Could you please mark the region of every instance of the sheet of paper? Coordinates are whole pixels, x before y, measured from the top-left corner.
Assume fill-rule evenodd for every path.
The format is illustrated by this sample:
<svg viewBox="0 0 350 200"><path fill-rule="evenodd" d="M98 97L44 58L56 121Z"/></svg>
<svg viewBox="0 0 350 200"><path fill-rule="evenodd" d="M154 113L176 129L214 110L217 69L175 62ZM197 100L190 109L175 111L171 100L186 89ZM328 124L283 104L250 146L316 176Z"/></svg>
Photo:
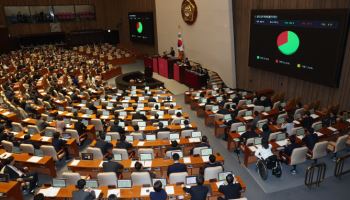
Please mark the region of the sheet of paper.
<svg viewBox="0 0 350 200"><path fill-rule="evenodd" d="M188 139L190 143L197 143L201 141L200 138L190 138Z"/></svg>
<svg viewBox="0 0 350 200"><path fill-rule="evenodd" d="M2 114L3 115L9 115L10 113L11 112L7 111Z"/></svg>
<svg viewBox="0 0 350 200"><path fill-rule="evenodd" d="M180 125L181 129L184 129L185 127L185 125Z"/></svg>
<svg viewBox="0 0 350 200"><path fill-rule="evenodd" d="M41 193L46 197L56 197L61 188L58 188L50 187L45 189L41 189L37 192L39 193Z"/></svg>
<svg viewBox="0 0 350 200"><path fill-rule="evenodd" d="M319 137L323 136L323 134L319 132L316 132L316 133L318 136Z"/></svg>
<svg viewBox="0 0 350 200"><path fill-rule="evenodd" d="M183 160L185 164L191 163L191 158L189 157L184 157Z"/></svg>
<svg viewBox="0 0 350 200"><path fill-rule="evenodd" d="M139 141L137 145L138 146L142 146L146 143L143 141Z"/></svg>
<svg viewBox="0 0 350 200"><path fill-rule="evenodd" d="M65 111L58 111L58 115L62 115L64 112Z"/></svg>
<svg viewBox="0 0 350 200"><path fill-rule="evenodd" d="M130 167L133 168L134 168L135 164L137 161L131 161Z"/></svg>
<svg viewBox="0 0 350 200"><path fill-rule="evenodd" d="M276 143L280 146L286 146L287 144L287 140L282 140L280 141L276 141Z"/></svg>
<svg viewBox="0 0 350 200"><path fill-rule="evenodd" d="M304 139L303 138L303 136L300 135L296 137L299 139L300 140Z"/></svg>
<svg viewBox="0 0 350 200"><path fill-rule="evenodd" d="M254 104L248 104L247 107L251 108L255 106Z"/></svg>
<svg viewBox="0 0 350 200"><path fill-rule="evenodd" d="M201 157L203 161L204 162L209 162L209 156L203 156Z"/></svg>
<svg viewBox="0 0 350 200"><path fill-rule="evenodd" d="M296 124L300 124L300 122L296 120L294 120L293 123Z"/></svg>
<svg viewBox="0 0 350 200"><path fill-rule="evenodd" d="M250 151L255 152L256 151L256 147L254 146L249 146L248 149L249 147Z"/></svg>
<svg viewBox="0 0 350 200"><path fill-rule="evenodd" d="M328 127L328 129L334 132L338 130L337 129L332 127Z"/></svg>
<svg viewBox="0 0 350 200"><path fill-rule="evenodd" d="M216 182L217 188L221 187L220 186L225 184L225 181L218 181L220 182Z"/></svg>
<svg viewBox="0 0 350 200"><path fill-rule="evenodd" d="M72 166L77 166L79 164L80 160L74 160L69 164Z"/></svg>
<svg viewBox="0 0 350 200"><path fill-rule="evenodd" d="M174 188L174 186L167 186L166 185L165 190L168 195L173 195L175 193Z"/></svg>
<svg viewBox="0 0 350 200"><path fill-rule="evenodd" d="M48 141L52 138L51 137L43 136L42 136L40 140L43 141L47 142Z"/></svg>
<svg viewBox="0 0 350 200"><path fill-rule="evenodd" d="M247 116L243 117L245 120L252 120L254 118L251 116Z"/></svg>
<svg viewBox="0 0 350 200"><path fill-rule="evenodd" d="M117 196L119 199L120 195L120 189L110 189L112 190L108 190L108 195L106 196L109 196L113 194Z"/></svg>
<svg viewBox="0 0 350 200"><path fill-rule="evenodd" d="M270 115L266 112L261 113L265 116Z"/></svg>
<svg viewBox="0 0 350 200"><path fill-rule="evenodd" d="M97 189L93 189L93 191L94 191L97 198L98 200L99 198L97 197L99 197L102 191L102 190Z"/></svg>
<svg viewBox="0 0 350 200"><path fill-rule="evenodd" d="M38 156L37 156L33 156L26 161L28 162L37 163L43 158Z"/></svg>
<svg viewBox="0 0 350 200"><path fill-rule="evenodd" d="M320 116L316 114L311 114L310 116L314 119L318 118Z"/></svg>
<svg viewBox="0 0 350 200"><path fill-rule="evenodd" d="M140 127L138 128L142 131L144 131L146 127Z"/></svg>
<svg viewBox="0 0 350 200"><path fill-rule="evenodd" d="M141 190L140 195L143 196L149 196L150 192L153 192L154 191L153 187L142 187Z"/></svg>
<svg viewBox="0 0 350 200"><path fill-rule="evenodd" d="M143 164L144 167L148 168L152 167L152 161L144 161Z"/></svg>
<svg viewBox="0 0 350 200"><path fill-rule="evenodd" d="M2 159L6 159L11 156L12 156L12 153L6 152L0 155L1 160Z"/></svg>

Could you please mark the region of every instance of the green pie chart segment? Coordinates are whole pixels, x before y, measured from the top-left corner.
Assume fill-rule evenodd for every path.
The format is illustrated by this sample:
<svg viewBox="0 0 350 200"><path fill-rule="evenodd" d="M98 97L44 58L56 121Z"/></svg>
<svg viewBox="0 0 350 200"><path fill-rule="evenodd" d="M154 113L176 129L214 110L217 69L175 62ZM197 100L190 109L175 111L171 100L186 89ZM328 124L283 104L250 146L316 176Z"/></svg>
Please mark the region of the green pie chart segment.
<svg viewBox="0 0 350 200"><path fill-rule="evenodd" d="M283 54L288 56L293 54L298 50L300 43L300 42L299 38L297 34L291 31L285 31L281 33L280 33L277 39L277 44L279 51Z"/></svg>
<svg viewBox="0 0 350 200"><path fill-rule="evenodd" d="M142 33L143 31L143 26L141 22L137 22L136 26L137 30L138 33Z"/></svg>

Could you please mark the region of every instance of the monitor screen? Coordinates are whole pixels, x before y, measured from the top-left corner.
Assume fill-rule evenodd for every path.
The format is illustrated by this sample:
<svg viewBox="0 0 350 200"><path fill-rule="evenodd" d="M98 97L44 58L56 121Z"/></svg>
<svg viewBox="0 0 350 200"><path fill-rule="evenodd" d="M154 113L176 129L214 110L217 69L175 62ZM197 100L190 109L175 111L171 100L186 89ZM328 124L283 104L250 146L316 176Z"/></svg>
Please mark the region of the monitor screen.
<svg viewBox="0 0 350 200"><path fill-rule="evenodd" d="M176 140L180 139L180 134L176 133L172 133L169 135L169 139L172 140Z"/></svg>
<svg viewBox="0 0 350 200"><path fill-rule="evenodd" d="M202 137L202 133L199 131L193 131L192 134L192 138L198 138Z"/></svg>
<svg viewBox="0 0 350 200"><path fill-rule="evenodd" d="M162 122L164 127L167 127L169 123L168 121L159 121Z"/></svg>
<svg viewBox="0 0 350 200"><path fill-rule="evenodd" d="M86 126L90 125L89 124L89 121L84 119L83 121L82 119L82 123Z"/></svg>
<svg viewBox="0 0 350 200"><path fill-rule="evenodd" d="M121 161L122 159L122 155L117 153L114 153L113 156L114 156L114 160L117 161Z"/></svg>
<svg viewBox="0 0 350 200"><path fill-rule="evenodd" d="M156 135L152 134L150 135L146 135L146 140L149 141L155 141L156 139Z"/></svg>
<svg viewBox="0 0 350 200"><path fill-rule="evenodd" d="M278 141L285 140L286 139L286 135L284 133L280 133L282 134L278 134L276 137L277 142Z"/></svg>
<svg viewBox="0 0 350 200"><path fill-rule="evenodd" d="M243 126L240 126L237 128L237 132L241 133L246 131L246 126L242 125Z"/></svg>
<svg viewBox="0 0 350 200"><path fill-rule="evenodd" d="M231 171L227 171L225 172L220 172L218 175L218 180L221 181L226 181L227 174L228 175L233 173Z"/></svg>
<svg viewBox="0 0 350 200"><path fill-rule="evenodd" d="M120 188L131 188L132 186L132 180L122 180L118 179L117 182L117 187Z"/></svg>
<svg viewBox="0 0 350 200"><path fill-rule="evenodd" d="M209 156L213 154L213 150L210 148L205 148L207 149L202 149L201 152L201 156Z"/></svg>
<svg viewBox="0 0 350 200"><path fill-rule="evenodd" d="M153 153L141 153L140 156L140 160L143 161L148 161L153 159L152 154Z"/></svg>
<svg viewBox="0 0 350 200"><path fill-rule="evenodd" d="M154 178L156 179L152 179L153 184L153 186L155 182L159 181L163 184L162 185L163 190L166 186L167 184L167 182L165 178Z"/></svg>
<svg viewBox="0 0 350 200"><path fill-rule="evenodd" d="M53 178L52 181L52 187L58 187L63 188L61 187L66 187L66 180L65 179L61 179Z"/></svg>
<svg viewBox="0 0 350 200"><path fill-rule="evenodd" d="M226 121L228 121L232 119L230 114L226 114L226 116L225 114L223 119Z"/></svg>
<svg viewBox="0 0 350 200"><path fill-rule="evenodd" d="M83 153L81 154L82 160L93 160L93 154L91 153Z"/></svg>
<svg viewBox="0 0 350 200"><path fill-rule="evenodd" d="M106 135L105 137L105 141L108 142L112 141L112 139L111 135Z"/></svg>
<svg viewBox="0 0 350 200"><path fill-rule="evenodd" d="M304 129L302 128L298 128L296 131L296 135L300 136L304 135Z"/></svg>
<svg viewBox="0 0 350 200"><path fill-rule="evenodd" d="M277 9L273 10L252 10L251 15L250 38L249 66L304 80L332 87L338 87L343 63L348 27L349 11L345 9L316 9L310 10L296 9L282 10Z"/></svg>
<svg viewBox="0 0 350 200"><path fill-rule="evenodd" d="M128 14L129 20L129 24L130 40L134 42L153 44L154 42L154 28L153 13L151 12L139 12L135 13L130 13Z"/></svg>
<svg viewBox="0 0 350 200"><path fill-rule="evenodd" d="M132 141L133 143L133 136L131 135L127 135L126 137L126 141L131 143Z"/></svg>
<svg viewBox="0 0 350 200"><path fill-rule="evenodd" d="M138 122L138 126L141 127L146 127L146 122L142 121L143 122Z"/></svg>
<svg viewBox="0 0 350 200"><path fill-rule="evenodd" d="M109 116L109 111L103 111L103 116Z"/></svg>
<svg viewBox="0 0 350 200"><path fill-rule="evenodd" d="M98 188L98 181L96 180L89 179L91 180L86 180L86 184L85 187L88 188Z"/></svg>
<svg viewBox="0 0 350 200"><path fill-rule="evenodd" d="M193 185L197 184L196 180L196 176L187 176L186 179L186 185Z"/></svg>

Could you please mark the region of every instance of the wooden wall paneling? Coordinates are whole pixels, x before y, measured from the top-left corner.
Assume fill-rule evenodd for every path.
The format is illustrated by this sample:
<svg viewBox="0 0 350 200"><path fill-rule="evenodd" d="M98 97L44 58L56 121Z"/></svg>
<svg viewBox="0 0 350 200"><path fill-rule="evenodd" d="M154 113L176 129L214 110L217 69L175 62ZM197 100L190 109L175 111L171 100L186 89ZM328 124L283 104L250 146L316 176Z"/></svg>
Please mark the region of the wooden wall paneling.
<svg viewBox="0 0 350 200"><path fill-rule="evenodd" d="M339 88L332 88L293 78L286 76L249 67L248 65L249 53L250 11L253 9L296 9L294 8L307 9L346 8L350 9L350 0L295 0L236 0L233 7L234 21L236 39L235 43L236 55L237 77L237 87L249 90L257 90L265 88L271 88L278 92L285 92L287 97L291 98L301 96L304 103L309 103L316 100L320 100L322 105L325 106L339 103L342 110L343 109L350 109L350 79L348 78L350 75L350 39L347 40L346 49L343 65L341 78Z"/></svg>

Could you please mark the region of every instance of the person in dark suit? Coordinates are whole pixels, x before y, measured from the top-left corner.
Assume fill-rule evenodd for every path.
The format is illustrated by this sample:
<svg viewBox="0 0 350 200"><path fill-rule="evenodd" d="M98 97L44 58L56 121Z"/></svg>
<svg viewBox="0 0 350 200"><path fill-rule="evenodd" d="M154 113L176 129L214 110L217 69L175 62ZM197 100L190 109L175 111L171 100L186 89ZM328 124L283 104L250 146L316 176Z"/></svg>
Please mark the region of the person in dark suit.
<svg viewBox="0 0 350 200"><path fill-rule="evenodd" d="M184 187L183 190L191 195L191 200L205 200L207 199L207 195L209 191L209 188L207 186L203 186L204 181L204 177L202 176L198 176L196 179L197 185L195 186L191 186L191 188L188 188Z"/></svg>
<svg viewBox="0 0 350 200"><path fill-rule="evenodd" d="M207 147L209 148L210 146L207 136L202 136L201 142L200 143L195 145L190 151L190 154L193 155L193 149L197 147Z"/></svg>
<svg viewBox="0 0 350 200"><path fill-rule="evenodd" d="M25 168L18 168L14 165L15 163L14 157L13 156L9 156L4 162L4 174L8 174L10 180L29 183L29 188L27 189L29 193L34 193L34 189L36 188L38 181L38 177L37 173L29 173L25 172L29 169Z"/></svg>
<svg viewBox="0 0 350 200"><path fill-rule="evenodd" d="M223 115L230 114L231 113L230 108L231 108L229 104L228 104L224 107L226 108L221 109L216 113L218 114L222 114Z"/></svg>
<svg viewBox="0 0 350 200"><path fill-rule="evenodd" d="M118 132L120 134L125 134L125 132L124 127L123 129L120 125L119 127L119 120L115 119L113 124L110 129L110 132Z"/></svg>
<svg viewBox="0 0 350 200"><path fill-rule="evenodd" d="M85 192L84 188L86 184L86 181L83 179L79 179L81 180L78 180L76 187L79 190L72 192L72 199L75 200L94 200L96 197L95 192L93 190L89 189L86 191Z"/></svg>
<svg viewBox="0 0 350 200"><path fill-rule="evenodd" d="M306 111L303 118L301 123L304 128L307 129L311 128L314 121L312 117L310 116L310 112L308 111Z"/></svg>
<svg viewBox="0 0 350 200"><path fill-rule="evenodd" d="M171 130L167 127L164 127L164 124L161 122L158 123L159 129L158 128L157 132L165 131L169 131Z"/></svg>
<svg viewBox="0 0 350 200"><path fill-rule="evenodd" d="M153 186L154 192L150 192L150 200L167 200L168 197L166 192L162 187L162 182L158 180L158 181L155 182Z"/></svg>
<svg viewBox="0 0 350 200"><path fill-rule="evenodd" d="M267 142L269 139L269 135L270 137L271 132L269 128L268 124L264 124L262 127L263 132L261 134L262 140L266 140Z"/></svg>
<svg viewBox="0 0 350 200"><path fill-rule="evenodd" d="M214 155L210 155L209 158L209 163L205 163L203 167L200 168L200 172L203 176L204 174L204 172L206 168L221 166L223 169L223 167L222 163L216 161L216 156Z"/></svg>
<svg viewBox="0 0 350 200"><path fill-rule="evenodd" d="M69 152L66 146L67 141L62 139L60 139L60 133L58 132L56 132L53 134L52 145L55 149L57 153L58 152L62 150L66 151L65 152L66 158L67 160L71 157L69 157Z"/></svg>
<svg viewBox="0 0 350 200"><path fill-rule="evenodd" d="M107 146L107 142L105 140L105 136L107 135L103 134L100 134L99 138L101 139L97 139L95 146L96 147L101 149L101 152L105 152L106 146Z"/></svg>
<svg viewBox="0 0 350 200"><path fill-rule="evenodd" d="M120 137L120 141L116 144L116 148L124 149L129 150L132 148L132 144L126 141L126 137L125 135L121 135Z"/></svg>
<svg viewBox="0 0 350 200"><path fill-rule="evenodd" d="M84 134L86 130L87 127L83 124L81 119L79 117L78 121L74 124L75 129L78 133L80 135Z"/></svg>
<svg viewBox="0 0 350 200"><path fill-rule="evenodd" d="M319 140L318 141L318 136L315 132L313 128L309 128L308 130L307 128L306 134L302 140L305 145L307 146L310 151L312 151L315 145Z"/></svg>
<svg viewBox="0 0 350 200"><path fill-rule="evenodd" d="M294 149L297 148L301 147L301 145L297 144L296 141L296 135L293 135L289 137L289 139L290 143L285 147L283 151L280 152L280 157L283 162L288 163L288 157L290 157L291 156Z"/></svg>
<svg viewBox="0 0 350 200"><path fill-rule="evenodd" d="M37 194L36 194L33 199L34 200L45 200L45 196L41 193Z"/></svg>
<svg viewBox="0 0 350 200"><path fill-rule="evenodd" d="M116 195L115 194L111 194L108 196L108 200L117 200L118 199Z"/></svg>
<svg viewBox="0 0 350 200"><path fill-rule="evenodd" d="M89 110L92 110L95 114L97 112L97 108L95 107L93 103L89 102L91 103L88 103L87 108L88 106Z"/></svg>
<svg viewBox="0 0 350 200"><path fill-rule="evenodd" d="M187 172L187 166L185 164L181 163L179 163L179 158L180 158L179 154L175 153L174 153L172 157L174 161L174 164L173 164L169 166L168 165L167 173L168 177L171 173L182 172Z"/></svg>
<svg viewBox="0 0 350 200"><path fill-rule="evenodd" d="M223 194L224 194L224 198L222 197L218 197L218 200L222 200L237 199L241 197L241 192L242 188L240 184L238 183L234 183L234 178L232 174L230 174L226 176L226 179L227 185L221 185L219 188L219 192Z"/></svg>
<svg viewBox="0 0 350 200"><path fill-rule="evenodd" d="M135 119L142 119L143 121L147 121L147 117L139 112L138 110L136 113L132 115L132 119L134 120Z"/></svg>
<svg viewBox="0 0 350 200"><path fill-rule="evenodd" d="M166 151L170 151L181 150L181 147L179 146L177 141L176 140L172 140L174 141L171 141L171 146L166 149Z"/></svg>
<svg viewBox="0 0 350 200"><path fill-rule="evenodd" d="M119 178L121 174L122 173L122 169L125 168L121 164L115 161L111 161L112 159L112 157L108 157L107 159L108 161L103 163L103 172L115 172Z"/></svg>
<svg viewBox="0 0 350 200"><path fill-rule="evenodd" d="M259 137L259 136L253 129L251 124L248 124L247 127L247 131L243 133L240 137L240 141L244 144L246 144L246 141L250 138L252 138Z"/></svg>
<svg viewBox="0 0 350 200"><path fill-rule="evenodd" d="M156 178L156 176L153 172L146 170L143 169L143 167L142 163L138 162L136 162L134 168L135 166L135 171L132 173L143 172L147 172L149 173L151 178Z"/></svg>
<svg viewBox="0 0 350 200"><path fill-rule="evenodd" d="M327 127L331 126L335 124L337 120L337 118L336 114L335 114L332 112L329 113L323 118L322 123L323 126Z"/></svg>
<svg viewBox="0 0 350 200"><path fill-rule="evenodd" d="M184 120L184 125L185 127L181 130L189 130L193 128L190 127L190 123L188 119Z"/></svg>
<svg viewBox="0 0 350 200"><path fill-rule="evenodd" d="M152 95L148 100L148 102L157 102L157 101Z"/></svg>

